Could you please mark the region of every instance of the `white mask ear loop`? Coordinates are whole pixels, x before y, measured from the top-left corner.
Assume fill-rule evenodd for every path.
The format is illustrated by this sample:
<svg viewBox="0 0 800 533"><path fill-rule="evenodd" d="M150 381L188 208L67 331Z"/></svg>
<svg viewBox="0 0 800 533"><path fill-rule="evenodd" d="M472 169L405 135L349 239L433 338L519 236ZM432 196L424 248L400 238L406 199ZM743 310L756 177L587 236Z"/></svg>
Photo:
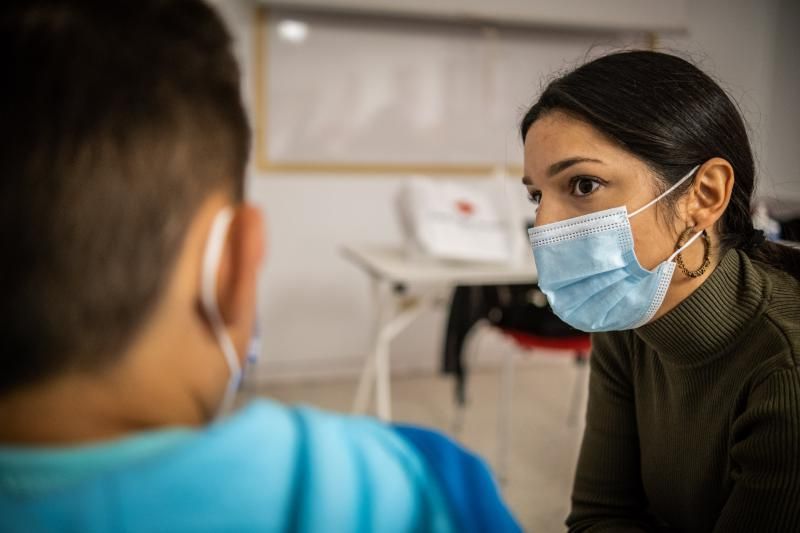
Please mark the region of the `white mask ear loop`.
<svg viewBox="0 0 800 533"><path fill-rule="evenodd" d="M228 412L232 406L241 376L241 367L235 347L224 325L217 303L217 277L226 235L233 217L233 211L230 207L226 207L217 214L212 224L202 262L201 285L201 302L208 319L225 358L230 374L225 394L219 408L217 415Z"/></svg>
<svg viewBox="0 0 800 533"><path fill-rule="evenodd" d="M687 241L684 245L679 248L668 258L666 262L671 262L683 251L689 246L705 232L701 230L691 237Z"/></svg>
<svg viewBox="0 0 800 533"><path fill-rule="evenodd" d="M672 192L684 182L688 179L698 170L700 165L697 165L691 170L683 177L663 193L649 202L632 213L628 214L628 218L631 218L637 215L643 211L647 209Z"/></svg>

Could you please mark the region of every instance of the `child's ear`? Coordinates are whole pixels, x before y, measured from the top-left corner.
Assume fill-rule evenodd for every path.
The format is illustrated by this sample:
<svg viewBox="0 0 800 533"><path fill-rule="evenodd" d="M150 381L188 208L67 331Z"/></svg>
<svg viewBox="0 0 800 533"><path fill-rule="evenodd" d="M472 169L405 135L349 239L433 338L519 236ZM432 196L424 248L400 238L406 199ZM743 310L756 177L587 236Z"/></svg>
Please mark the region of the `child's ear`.
<svg viewBox="0 0 800 533"><path fill-rule="evenodd" d="M241 327L248 330L253 324L241 324L242 321L251 322L255 311L257 290L258 275L265 252L265 234L264 221L259 209L249 204L240 204L235 210L224 248L218 275L218 304L225 326L233 330Z"/></svg>

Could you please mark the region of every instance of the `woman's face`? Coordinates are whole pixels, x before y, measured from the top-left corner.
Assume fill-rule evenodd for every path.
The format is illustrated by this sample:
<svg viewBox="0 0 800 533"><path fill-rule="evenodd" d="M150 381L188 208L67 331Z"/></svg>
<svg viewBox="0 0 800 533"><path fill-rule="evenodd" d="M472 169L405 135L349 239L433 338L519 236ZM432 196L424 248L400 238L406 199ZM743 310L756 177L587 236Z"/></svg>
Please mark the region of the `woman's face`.
<svg viewBox="0 0 800 533"><path fill-rule="evenodd" d="M524 156L524 183L534 204L538 205L536 226L547 224L615 207L626 206L629 213L645 205L660 194L656 177L644 163L621 148L587 123L561 112L553 111L539 118L530 128L526 136ZM661 213L665 205L665 199L631 219L636 256L644 268L651 269L669 257L674 248L679 232Z"/></svg>

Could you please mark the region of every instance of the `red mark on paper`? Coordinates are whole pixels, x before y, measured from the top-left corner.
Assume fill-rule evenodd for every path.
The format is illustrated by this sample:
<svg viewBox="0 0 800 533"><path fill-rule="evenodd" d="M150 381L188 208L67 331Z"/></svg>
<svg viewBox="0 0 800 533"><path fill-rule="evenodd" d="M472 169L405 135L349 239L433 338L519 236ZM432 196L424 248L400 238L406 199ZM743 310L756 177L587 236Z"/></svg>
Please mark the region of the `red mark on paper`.
<svg viewBox="0 0 800 533"><path fill-rule="evenodd" d="M472 215L475 211L475 206L469 202L461 200L456 202L456 207L459 212L460 213L466 216Z"/></svg>

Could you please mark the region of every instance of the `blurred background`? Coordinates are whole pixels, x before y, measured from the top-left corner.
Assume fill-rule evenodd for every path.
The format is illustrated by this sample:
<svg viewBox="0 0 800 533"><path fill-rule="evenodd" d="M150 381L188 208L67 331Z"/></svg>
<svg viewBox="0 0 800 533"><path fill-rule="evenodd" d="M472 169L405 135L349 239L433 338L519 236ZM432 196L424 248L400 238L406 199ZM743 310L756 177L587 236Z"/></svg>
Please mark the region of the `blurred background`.
<svg viewBox="0 0 800 533"><path fill-rule="evenodd" d="M757 222L773 239L800 240L800 169L795 160L800 141L800 60L800 4L791 0L288 0L282 1L220 0L213 2L231 27L244 76L244 91L255 136L247 196L264 210L268 221L269 247L260 287L261 358L247 376L247 393L345 411L355 408L387 418L436 426L468 444L500 469L507 497L527 529L558 532L569 507L570 484L580 438L586 376L582 343L553 324L526 337L513 334L537 316L547 325L546 307L535 287L535 272L524 229L534 216L520 183L522 155L517 123L549 79L598 55L622 48L658 49L682 55L716 78L740 106L747 120L758 163ZM359 376L363 376L360 399L355 398Z"/></svg>

